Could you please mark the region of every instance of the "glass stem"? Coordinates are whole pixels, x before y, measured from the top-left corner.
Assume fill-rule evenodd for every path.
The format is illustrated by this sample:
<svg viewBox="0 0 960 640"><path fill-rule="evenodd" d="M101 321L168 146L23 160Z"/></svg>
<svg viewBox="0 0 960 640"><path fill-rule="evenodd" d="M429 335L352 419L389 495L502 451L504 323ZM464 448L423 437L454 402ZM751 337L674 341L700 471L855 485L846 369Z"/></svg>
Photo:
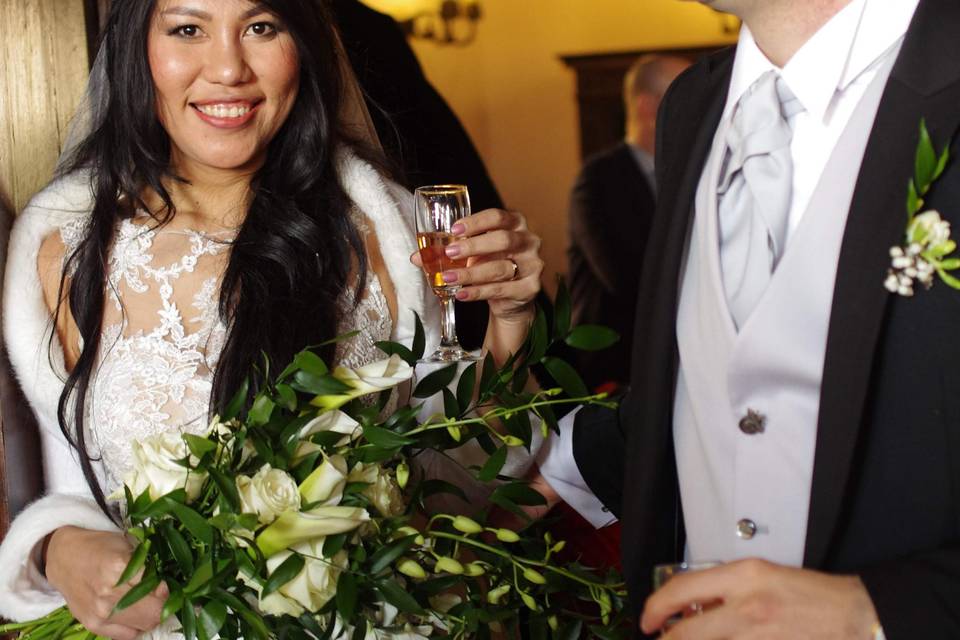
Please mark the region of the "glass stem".
<svg viewBox="0 0 960 640"><path fill-rule="evenodd" d="M459 348L459 344L456 332L455 313L455 298L451 295L440 296L442 305L441 344L441 348Z"/></svg>

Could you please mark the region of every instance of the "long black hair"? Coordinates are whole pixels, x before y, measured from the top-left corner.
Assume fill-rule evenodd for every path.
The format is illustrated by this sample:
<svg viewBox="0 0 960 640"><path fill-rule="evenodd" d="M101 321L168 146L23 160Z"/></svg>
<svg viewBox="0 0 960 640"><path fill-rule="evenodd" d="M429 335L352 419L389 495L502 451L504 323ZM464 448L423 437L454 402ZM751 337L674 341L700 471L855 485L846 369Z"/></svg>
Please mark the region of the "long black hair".
<svg viewBox="0 0 960 640"><path fill-rule="evenodd" d="M343 83L335 30L325 2L318 0L266 0L260 3L280 19L297 46L300 67L298 96L287 119L268 147L264 164L251 180L252 201L233 245L221 285L218 311L229 332L213 376L211 412L223 407L264 356L283 367L300 348L332 338L338 324L337 302L347 290L351 269L358 275L355 300L365 284L367 266L363 237L350 219L351 202L338 181L335 151L346 145L381 168L385 166L376 152L351 139L338 119L343 98ZM147 39L156 0L113 0L101 46L106 48L109 89L106 119L80 145L65 172L84 170L90 173L94 202L85 238L67 258L61 285L83 342L81 353L63 388L58 409L59 426L78 452L83 472L98 504L108 512L104 495L94 473L85 432L85 408L101 345L109 254L118 222L145 207L144 194L152 189L164 203L161 212L152 212L157 226L167 223L176 213L164 181L183 179L171 173L169 137L157 117L154 86L147 56ZM263 382L253 375L250 394Z"/></svg>

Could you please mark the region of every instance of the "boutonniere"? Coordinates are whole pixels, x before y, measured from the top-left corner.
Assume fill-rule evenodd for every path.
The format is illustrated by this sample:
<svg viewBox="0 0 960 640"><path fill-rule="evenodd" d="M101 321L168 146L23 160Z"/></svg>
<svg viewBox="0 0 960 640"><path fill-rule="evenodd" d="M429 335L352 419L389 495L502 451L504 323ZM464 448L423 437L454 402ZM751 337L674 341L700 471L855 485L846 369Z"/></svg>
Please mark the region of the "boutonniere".
<svg viewBox="0 0 960 640"><path fill-rule="evenodd" d="M932 210L924 210L924 198L934 183L941 175L950 159L949 146L937 153L924 121L920 122L920 137L916 152L914 174L909 183L907 201L908 220L903 244L890 248L891 265L883 286L891 292L908 297L914 295L914 282L919 281L927 290L933 285L935 275L952 288L960 289L960 280L948 272L960 269L960 258L952 255L958 246L951 238L950 222L942 219L939 212Z"/></svg>

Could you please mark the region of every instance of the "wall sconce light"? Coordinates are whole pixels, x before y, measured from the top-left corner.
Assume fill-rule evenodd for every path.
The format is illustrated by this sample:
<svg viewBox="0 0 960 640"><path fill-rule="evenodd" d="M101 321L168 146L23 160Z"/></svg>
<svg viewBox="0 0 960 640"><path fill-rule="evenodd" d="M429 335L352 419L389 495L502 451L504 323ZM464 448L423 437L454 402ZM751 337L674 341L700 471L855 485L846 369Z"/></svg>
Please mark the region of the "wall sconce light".
<svg viewBox="0 0 960 640"><path fill-rule="evenodd" d="M740 19L733 15L726 13L722 13L718 12L717 14L720 21L720 25L723 35L730 36L738 34L741 26L741 22Z"/></svg>
<svg viewBox="0 0 960 640"><path fill-rule="evenodd" d="M407 36L429 40L439 44L462 46L470 44L476 38L477 24L482 16L482 11L478 0L441 0L436 10L423 10L399 22Z"/></svg>

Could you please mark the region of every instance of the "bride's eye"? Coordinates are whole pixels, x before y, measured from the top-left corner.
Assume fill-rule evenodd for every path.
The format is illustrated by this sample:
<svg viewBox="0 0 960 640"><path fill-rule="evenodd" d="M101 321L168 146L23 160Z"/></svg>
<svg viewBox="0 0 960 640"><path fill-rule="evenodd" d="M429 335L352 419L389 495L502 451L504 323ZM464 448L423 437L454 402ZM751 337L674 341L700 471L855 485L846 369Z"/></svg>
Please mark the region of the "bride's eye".
<svg viewBox="0 0 960 640"><path fill-rule="evenodd" d="M200 34L200 30L199 26L190 24L180 25L167 30L168 35L177 36L185 38L195 38Z"/></svg>
<svg viewBox="0 0 960 640"><path fill-rule="evenodd" d="M251 25L247 28L247 33L256 36L271 36L275 34L279 31L278 27L273 23L269 22L258 22Z"/></svg>

